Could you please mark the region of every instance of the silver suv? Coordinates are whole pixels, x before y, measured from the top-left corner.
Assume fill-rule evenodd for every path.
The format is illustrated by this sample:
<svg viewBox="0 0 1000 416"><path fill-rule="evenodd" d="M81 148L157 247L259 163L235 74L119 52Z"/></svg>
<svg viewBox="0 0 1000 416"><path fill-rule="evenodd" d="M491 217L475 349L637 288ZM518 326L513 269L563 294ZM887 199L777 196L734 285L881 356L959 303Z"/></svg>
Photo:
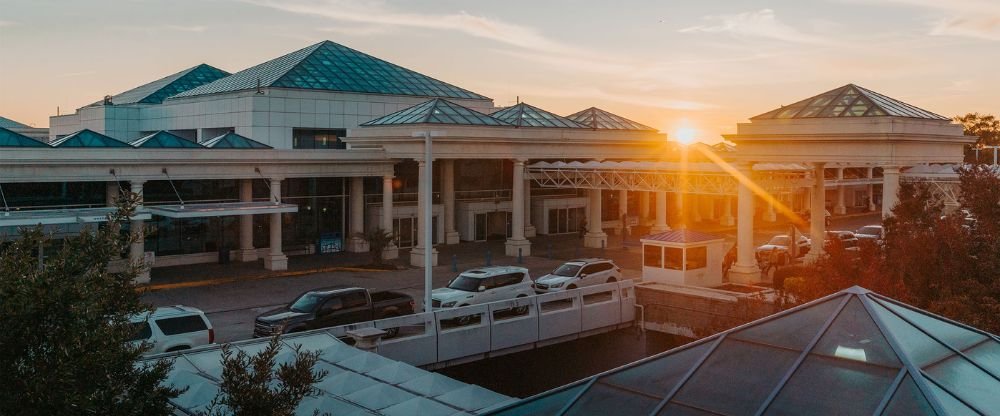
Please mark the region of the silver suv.
<svg viewBox="0 0 1000 416"><path fill-rule="evenodd" d="M614 282L622 279L621 269L610 260L598 258L573 259L560 266L551 273L538 278L535 282L534 289L536 293L546 293L574 289L579 287Z"/></svg>
<svg viewBox="0 0 1000 416"><path fill-rule="evenodd" d="M176 305L158 308L153 311L133 316L129 319L136 331L134 337L130 341L135 343L144 342L150 343L152 347L146 354L154 354L188 349L214 342L214 329L205 315L201 310L191 307Z"/></svg>

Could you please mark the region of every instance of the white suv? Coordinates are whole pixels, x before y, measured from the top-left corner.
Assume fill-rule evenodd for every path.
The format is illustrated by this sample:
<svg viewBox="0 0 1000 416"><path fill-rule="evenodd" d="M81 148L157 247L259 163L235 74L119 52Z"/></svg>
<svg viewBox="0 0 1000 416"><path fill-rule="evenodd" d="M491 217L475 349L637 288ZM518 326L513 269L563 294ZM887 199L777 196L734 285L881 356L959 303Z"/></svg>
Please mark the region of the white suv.
<svg viewBox="0 0 1000 416"><path fill-rule="evenodd" d="M621 269L611 260L596 258L581 259L571 260L560 266L551 273L537 279L534 286L535 292L540 293L546 293L572 289L585 286L614 282L622 279Z"/></svg>
<svg viewBox="0 0 1000 416"><path fill-rule="evenodd" d="M130 320L137 332L131 340L133 342L148 342L153 347L145 354L153 354L183 350L214 342L214 329L205 315L201 310L191 307L178 305L158 308L151 312L132 316Z"/></svg>
<svg viewBox="0 0 1000 416"><path fill-rule="evenodd" d="M528 269L522 267L506 266L497 266L473 269L463 272L450 281L445 288L433 289L432 294L432 307L436 309L458 307L487 303L534 295Z"/></svg>

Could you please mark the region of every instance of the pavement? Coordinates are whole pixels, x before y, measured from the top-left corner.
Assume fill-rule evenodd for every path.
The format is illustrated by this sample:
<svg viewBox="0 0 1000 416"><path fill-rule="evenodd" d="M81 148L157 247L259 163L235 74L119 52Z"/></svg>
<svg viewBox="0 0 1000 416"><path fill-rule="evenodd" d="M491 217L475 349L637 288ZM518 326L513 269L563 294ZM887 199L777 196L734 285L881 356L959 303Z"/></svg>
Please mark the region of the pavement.
<svg viewBox="0 0 1000 416"><path fill-rule="evenodd" d="M399 259L389 262L398 270L379 270L366 267L370 260L369 253L341 253L317 255L294 256L289 259L289 271L273 272L263 269L262 261L245 263L188 265L152 269L151 282L142 298L155 306L182 304L204 310L215 328L217 342L229 342L248 338L252 335L253 319L260 313L289 302L307 290L334 285L346 285L364 287L374 291L392 290L412 295L419 309L422 304L424 285L424 270L407 266L409 255L408 250L401 250ZM637 279L641 277L641 252L638 237L645 234L645 229L637 227L628 239L610 233L606 248L584 248L578 235L539 236L532 239L532 255L521 258L504 256L504 241L478 242L439 246L439 266L432 268L433 287L443 287L459 271L485 266L488 260L492 265L518 265L528 268L533 278L549 272L566 260L584 257L601 257L613 259L623 270L624 278ZM879 222L878 212L834 218L830 229L854 230L861 226ZM789 223L757 223L754 238L756 246L762 244L776 234L787 233ZM703 223L691 225L692 229L720 234L731 244L735 242L736 227L721 227L716 224Z"/></svg>

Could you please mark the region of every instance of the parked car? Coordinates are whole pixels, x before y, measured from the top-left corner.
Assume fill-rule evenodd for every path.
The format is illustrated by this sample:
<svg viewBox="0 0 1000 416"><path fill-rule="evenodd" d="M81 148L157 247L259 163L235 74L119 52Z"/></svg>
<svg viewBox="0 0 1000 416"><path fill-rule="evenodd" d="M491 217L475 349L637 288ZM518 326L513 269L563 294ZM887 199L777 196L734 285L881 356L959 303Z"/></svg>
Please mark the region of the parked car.
<svg viewBox="0 0 1000 416"><path fill-rule="evenodd" d="M213 327L203 312L196 308L179 305L156 308L151 312L135 315L129 319L136 331L131 341L135 343L144 342L151 344L151 349L145 354L152 354L190 349L199 346L213 343L215 337Z"/></svg>
<svg viewBox="0 0 1000 416"><path fill-rule="evenodd" d="M776 249L779 253L779 265L787 264L791 258L790 252L791 238L789 235L781 234L773 237L765 244L756 248L755 254L758 261L764 256L769 256L771 251ZM803 235L799 234L796 239L797 249L796 257L801 257L807 254L811 249L811 240Z"/></svg>
<svg viewBox="0 0 1000 416"><path fill-rule="evenodd" d="M852 251L859 251L858 243L858 239L852 231L826 231L826 237L824 241L824 247L828 247L831 240L835 239L840 241L841 245L847 250Z"/></svg>
<svg viewBox="0 0 1000 416"><path fill-rule="evenodd" d="M508 266L494 266L468 270L461 273L450 281L445 288L433 289L432 294L432 307L436 309L458 307L487 303L534 295L531 278L527 269L522 267Z"/></svg>
<svg viewBox="0 0 1000 416"><path fill-rule="evenodd" d="M860 228L854 232L855 236L860 240L872 240L877 242L884 240L885 234L884 229L882 225L868 225Z"/></svg>
<svg viewBox="0 0 1000 416"><path fill-rule="evenodd" d="M258 337L270 336L277 332L288 333L350 324L398 316L414 314L414 301L412 297L402 293L389 291L371 292L365 288L345 286L333 286L304 292L287 305L267 311L256 317L253 336ZM385 337L394 337L398 332L398 328L389 328Z"/></svg>
<svg viewBox="0 0 1000 416"><path fill-rule="evenodd" d="M622 279L621 269L610 260L598 258L587 258L570 260L557 268L552 272L535 280L534 289L536 293L544 293L575 289L579 287L614 282Z"/></svg>
<svg viewBox="0 0 1000 416"><path fill-rule="evenodd" d="M827 227L831 224L832 216L829 210L824 210L824 218L825 218L824 222ZM807 222L811 220L811 213L809 209L803 211L801 215L802 219Z"/></svg>

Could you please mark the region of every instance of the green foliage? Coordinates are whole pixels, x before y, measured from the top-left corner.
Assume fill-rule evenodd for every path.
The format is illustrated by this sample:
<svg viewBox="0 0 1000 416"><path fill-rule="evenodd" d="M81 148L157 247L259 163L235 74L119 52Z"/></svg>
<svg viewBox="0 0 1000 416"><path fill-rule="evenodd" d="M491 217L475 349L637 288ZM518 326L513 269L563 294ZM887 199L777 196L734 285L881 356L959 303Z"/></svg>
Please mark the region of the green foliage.
<svg viewBox="0 0 1000 416"><path fill-rule="evenodd" d="M369 244L369 251L372 257L372 265L382 265L383 261L383 253L385 249L394 243L395 235L390 231L388 231L381 228L374 228L362 233L355 233L356 237L363 239Z"/></svg>
<svg viewBox="0 0 1000 416"><path fill-rule="evenodd" d="M270 340L266 348L253 357L241 350L235 353L229 343L222 347L223 368L219 394L212 402L203 416L224 416L228 415L243 416L269 415L274 416L291 416L304 398L322 394L314 385L319 382L329 373L325 370L312 369L318 361L319 352L302 351L297 347L294 351L294 361L277 365L276 358L281 348L280 334L276 334Z"/></svg>
<svg viewBox="0 0 1000 416"><path fill-rule="evenodd" d="M1000 145L1000 121L992 115L975 113L970 113L963 116L958 116L953 119L962 124L964 128L964 134L978 137L977 142L972 147L987 145L991 146ZM980 160L976 160L975 152L969 150L966 159L969 162L976 163L981 161L992 160L992 149L980 152Z"/></svg>
<svg viewBox="0 0 1000 416"><path fill-rule="evenodd" d="M148 307L140 302L134 279L139 271L139 265L126 266L122 272L108 272L108 260L119 259L130 243L129 238L121 233L119 225L127 221L137 202L136 195L126 195L120 199L120 208L105 226L94 230L87 228L80 235L54 242L38 228L22 230L21 236L3 248L0 256L0 381L0 415L171 415L167 400L178 395L178 391L161 385L171 366L168 361L139 367L135 364L147 347L128 343L134 332L127 316L148 311ZM39 267L37 249L48 245L43 267Z"/></svg>

